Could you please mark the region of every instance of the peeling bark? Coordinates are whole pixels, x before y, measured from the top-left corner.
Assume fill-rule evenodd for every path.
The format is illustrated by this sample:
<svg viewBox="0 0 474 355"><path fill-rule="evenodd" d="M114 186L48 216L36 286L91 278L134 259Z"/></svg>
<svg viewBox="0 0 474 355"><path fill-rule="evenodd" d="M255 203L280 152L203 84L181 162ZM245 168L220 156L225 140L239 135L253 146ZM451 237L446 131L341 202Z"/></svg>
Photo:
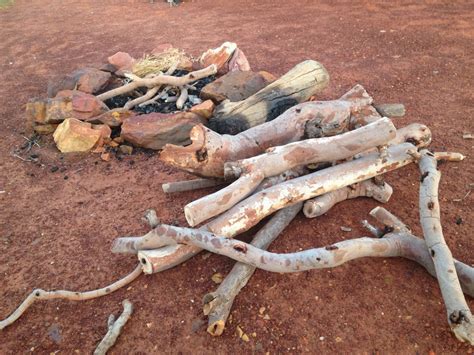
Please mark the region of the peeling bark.
<svg viewBox="0 0 474 355"><path fill-rule="evenodd" d="M360 197L369 197L374 199L377 201L384 203L388 202L393 192L392 186L384 182L376 183L371 179L336 190L317 197L313 199L305 201L303 211L306 217L313 218L323 215L336 204L345 200Z"/></svg>
<svg viewBox="0 0 474 355"><path fill-rule="evenodd" d="M433 261L442 295L446 306L449 324L456 337L462 342L466 341L474 346L474 318L464 298L456 270L452 255L443 235L440 219L440 207L438 197L438 188L441 174L437 169L437 161L434 155L425 149L421 154L419 164L421 175L420 197L419 201L420 205L420 219L425 241Z"/></svg>
<svg viewBox="0 0 474 355"><path fill-rule="evenodd" d="M204 177L224 177L224 162L234 161L254 156L265 152L268 148L282 145L304 139L308 130L312 131L312 138L335 135L348 130L351 111L371 103L372 99L361 86L357 85L337 101L316 101L303 103L289 109L272 121L256 126L235 136L221 135L201 125L196 125L190 132L191 145L184 147L168 144L164 147L160 155L160 160L173 166Z"/></svg>
<svg viewBox="0 0 474 355"><path fill-rule="evenodd" d="M222 334L234 300L241 290L247 283L257 268L243 263L237 262L230 272L216 290L216 291L206 294L203 299L204 304L203 309L204 314L208 316L208 325L207 332L214 336L218 336ZM301 209L303 203L299 203L278 211L253 238L251 245L264 250L268 247L289 224L295 217Z"/></svg>
<svg viewBox="0 0 474 355"><path fill-rule="evenodd" d="M322 91L328 85L329 79L329 75L325 68L318 62L312 60L308 60L298 64L283 76L243 101L237 102L226 101L217 107L214 113L214 117L209 120L209 127L215 131L222 134L236 134L250 128L272 120L294 105L306 101L313 95Z"/></svg>
<svg viewBox="0 0 474 355"><path fill-rule="evenodd" d="M87 300L104 296L109 294L129 284L142 274L142 269L141 265L138 265L133 272L110 285L100 289L84 292L69 291L63 290L47 291L40 289L33 290L30 294L10 316L0 322L0 330L1 330L13 323L36 301L42 300L59 299L65 299L73 301L78 301Z"/></svg>

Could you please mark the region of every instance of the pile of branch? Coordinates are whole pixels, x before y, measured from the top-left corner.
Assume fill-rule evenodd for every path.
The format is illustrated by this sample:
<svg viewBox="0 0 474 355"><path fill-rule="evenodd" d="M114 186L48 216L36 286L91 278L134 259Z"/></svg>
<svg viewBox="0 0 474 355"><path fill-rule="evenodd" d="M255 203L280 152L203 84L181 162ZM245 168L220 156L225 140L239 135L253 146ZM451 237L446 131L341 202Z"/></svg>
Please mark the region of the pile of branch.
<svg viewBox="0 0 474 355"><path fill-rule="evenodd" d="M160 224L154 212L146 214L151 230L141 237L125 237L116 239L112 247L112 252L136 254L141 265L132 274L105 289L84 293L36 290L6 319L0 323L0 330L12 323L36 300L55 298L78 300L101 296L126 284L142 273L153 274L179 265L204 249L234 259L237 263L218 288L203 297L203 311L208 317L208 332L213 335L222 334L234 300L257 268L273 272L284 273L334 267L361 257L400 257L416 261L438 280L446 306L449 326L459 340L474 344L474 320L462 293L474 296L474 269L452 257L442 232L438 196L439 172L436 167L439 160L460 161L465 157L458 153L432 153L425 149L431 142L431 131L424 125L415 123L397 129L390 118L381 116L376 107L372 106L373 99L361 85L356 85L339 99L330 101L309 101L294 106L272 120L255 126L234 136L217 133L202 125L195 126L191 132L192 145L184 147L167 145L159 155L162 161L199 176L195 180L172 182L162 185L166 194L225 185L222 189L190 203L184 207L185 216L191 228ZM302 210L307 218L321 217L337 203L359 197L367 197L383 203L387 202L395 191L383 178L385 174L413 163L419 164L421 172L420 211L423 238L415 237L401 220L379 206L370 213L383 227L376 227L364 220L364 224L374 236L346 240L323 247L285 254L267 251L269 246ZM165 75L149 78L135 78L127 85L100 95L102 100L145 86L151 91L162 85L186 86L188 82L215 72L216 68L211 66L182 78L175 78ZM249 244L232 238L252 228L269 215L273 215Z"/></svg>

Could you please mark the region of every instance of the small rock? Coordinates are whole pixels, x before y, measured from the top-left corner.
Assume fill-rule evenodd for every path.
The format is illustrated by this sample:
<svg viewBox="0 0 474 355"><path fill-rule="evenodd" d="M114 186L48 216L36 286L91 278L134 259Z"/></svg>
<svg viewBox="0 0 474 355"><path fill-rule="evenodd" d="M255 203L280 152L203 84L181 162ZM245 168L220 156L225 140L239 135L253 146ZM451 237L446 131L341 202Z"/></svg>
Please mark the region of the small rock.
<svg viewBox="0 0 474 355"><path fill-rule="evenodd" d="M108 58L108 62L113 65L117 68L116 74L119 75L123 75L123 73L127 71L131 71L135 62L135 59L125 52L118 52L113 55L109 57Z"/></svg>
<svg viewBox="0 0 474 355"><path fill-rule="evenodd" d="M108 147L109 146L113 148L119 147L120 144L119 143L115 141L115 139L113 140L112 141L108 143Z"/></svg>
<svg viewBox="0 0 474 355"><path fill-rule="evenodd" d="M132 147L128 145L120 145L119 148L120 152L124 154L131 155L133 152L133 147Z"/></svg>
<svg viewBox="0 0 474 355"><path fill-rule="evenodd" d="M100 157L102 160L107 162L109 161L111 157L110 153L106 152L105 152L101 154Z"/></svg>
<svg viewBox="0 0 474 355"><path fill-rule="evenodd" d="M247 71L243 72L239 71L235 71L229 73L206 85L201 91L200 96L203 100L210 99L216 103L220 103L225 100L228 99L233 102L240 101L245 99L262 89L270 83L266 78L258 73Z"/></svg>
<svg viewBox="0 0 474 355"><path fill-rule="evenodd" d="M351 232L352 230L351 228L342 226L341 225L340 229L345 232Z"/></svg>
<svg viewBox="0 0 474 355"><path fill-rule="evenodd" d="M125 120L137 114L130 110L125 109L121 108L117 108L106 112L98 116L93 117L86 120L86 121L94 124L98 124L102 123L107 125L110 127L119 127L123 122Z"/></svg>
<svg viewBox="0 0 474 355"><path fill-rule="evenodd" d="M196 114L208 119L212 117L214 109L215 109L215 105L212 100L207 100L197 105L191 107L189 111Z"/></svg>
<svg viewBox="0 0 474 355"><path fill-rule="evenodd" d="M59 326L57 324L53 324L49 327L48 331L48 335L53 342L57 344L61 343L61 338L62 340L61 333Z"/></svg>
<svg viewBox="0 0 474 355"><path fill-rule="evenodd" d="M373 105L380 114L381 115L385 117L403 117L406 113L404 104L397 103L395 104L387 104Z"/></svg>
<svg viewBox="0 0 474 355"><path fill-rule="evenodd" d="M97 130L100 131L101 137L98 143L97 144L98 147L100 147L111 142L111 140L110 136L112 133L111 129L109 126L102 124L98 124L100 125L92 125L92 128Z"/></svg>
<svg viewBox="0 0 474 355"><path fill-rule="evenodd" d="M214 273L216 274L213 274L211 278L214 283L218 284L222 283L223 279L223 278L222 274L218 273Z"/></svg>
<svg viewBox="0 0 474 355"><path fill-rule="evenodd" d="M474 139L474 135L469 133L465 133L464 135L463 133L463 139L467 139L471 140Z"/></svg>
<svg viewBox="0 0 474 355"><path fill-rule="evenodd" d="M54 167L51 167L50 172L53 173L59 170L60 169L56 166L52 166Z"/></svg>
<svg viewBox="0 0 474 355"><path fill-rule="evenodd" d="M206 67L212 64L217 65L218 73L221 74L225 74L228 70L226 64L230 59L234 52L237 48L237 44L230 42L225 42L219 47L213 49L209 49L200 56L199 61L202 68Z"/></svg>
<svg viewBox="0 0 474 355"><path fill-rule="evenodd" d="M271 319L269 315L267 314L265 315L264 315L263 319L266 320L270 320Z"/></svg>
<svg viewBox="0 0 474 355"><path fill-rule="evenodd" d="M342 338L340 337L336 337L335 340L336 343L338 343L342 342Z"/></svg>
<svg viewBox="0 0 474 355"><path fill-rule="evenodd" d="M93 128L90 123L83 122L74 118L68 118L61 123L53 134L54 140L59 150L64 153L71 152L86 152L91 150L99 141L102 135L101 131Z"/></svg>
<svg viewBox="0 0 474 355"><path fill-rule="evenodd" d="M111 78L111 74L107 72L94 68L84 68L75 71L72 73L62 78L49 82L47 91L48 97L55 97L59 91L76 89L86 93L94 94L104 89Z"/></svg>
<svg viewBox="0 0 474 355"><path fill-rule="evenodd" d="M263 315L266 309L266 307L260 307L259 310L259 314L262 315Z"/></svg>
<svg viewBox="0 0 474 355"><path fill-rule="evenodd" d="M250 65L243 51L238 48L236 48L231 58L228 63L228 70L229 72L236 71L249 71L251 70Z"/></svg>
<svg viewBox="0 0 474 355"><path fill-rule="evenodd" d="M172 114L153 113L133 116L128 119L122 124L121 133L121 137L126 141L131 143L135 146L140 147L158 150L162 148L166 144L185 145L190 143L189 132L195 125L200 123L204 124L205 120L201 116L188 112L179 112Z"/></svg>
<svg viewBox="0 0 474 355"><path fill-rule="evenodd" d="M120 144L124 142L123 138L119 136L114 138L113 137L113 141Z"/></svg>

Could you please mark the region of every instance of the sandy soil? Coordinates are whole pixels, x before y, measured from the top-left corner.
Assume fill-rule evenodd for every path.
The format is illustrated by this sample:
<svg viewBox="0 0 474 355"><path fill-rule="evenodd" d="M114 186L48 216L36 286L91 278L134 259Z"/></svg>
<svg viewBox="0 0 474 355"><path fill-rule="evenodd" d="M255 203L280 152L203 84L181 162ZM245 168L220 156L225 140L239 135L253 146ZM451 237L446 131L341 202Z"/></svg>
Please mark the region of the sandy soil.
<svg viewBox="0 0 474 355"><path fill-rule="evenodd" d="M138 57L161 43L170 42L195 55L226 40L235 41L243 49L255 70L266 70L279 75L306 58L321 60L332 75L331 83L321 99L336 98L356 83L362 83L378 102L404 102L409 113L395 122L400 126L417 121L429 125L434 135L433 148L459 151L469 157L464 163L442 165L441 199L445 236L455 256L473 265L474 192L462 200L474 182L473 141L462 139L463 132L474 132L473 73L474 8L467 2L388 3L375 5L368 1L335 5L310 1L251 1L197 0L172 9L163 3L149 4L147 0L123 1L22 0L0 13L0 188L0 250L0 318L9 314L33 288L87 290L105 285L133 270L136 258L110 254L111 241L118 236L144 233L148 228L139 220L146 208L155 208L163 222L184 224L183 205L212 190L166 196L159 189L162 182L186 178L186 174L161 165L156 156L143 153L104 163L97 155L65 156L58 154L49 138L43 139L41 148L33 148L41 164L24 162L11 156L12 151L24 143L25 125L24 105L30 97L45 95L48 78L99 62L120 49ZM228 273L234 262L219 256L197 257L181 266L161 274L140 278L129 287L104 298L80 303L57 301L36 304L17 322L0 333L0 353L90 353L106 331L107 315L120 312L123 298L131 299L136 310L112 352L140 354L158 352L183 353L279 352L346 353L474 353L472 347L458 343L450 333L437 282L419 266L406 260L359 260L335 269L283 275L257 271L234 305L232 323L221 338L211 338L201 325L201 296L216 287L210 279L215 272ZM340 204L323 217L312 221L299 216L270 250L285 252L317 246L365 234L359 223L377 203L366 198ZM416 166L410 166L387 176L396 191L388 206L419 234L417 202L419 178ZM254 337L246 344L234 335L237 324ZM258 308L265 306L271 320L258 318ZM351 227L353 232L341 232L340 225ZM474 299L467 300L474 310ZM61 169L51 173L53 165Z"/></svg>

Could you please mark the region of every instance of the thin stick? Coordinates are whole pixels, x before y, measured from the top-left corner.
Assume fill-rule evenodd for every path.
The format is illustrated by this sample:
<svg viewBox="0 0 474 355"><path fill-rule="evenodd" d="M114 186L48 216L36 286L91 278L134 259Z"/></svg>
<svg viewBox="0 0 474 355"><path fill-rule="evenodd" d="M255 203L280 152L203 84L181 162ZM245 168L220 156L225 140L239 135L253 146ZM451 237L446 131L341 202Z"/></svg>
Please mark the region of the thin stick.
<svg viewBox="0 0 474 355"><path fill-rule="evenodd" d="M213 64L201 70L192 72L182 77L176 77L162 74L152 78L142 78L135 76L130 77L134 80L127 84L97 96L98 100L104 101L119 95L125 94L134 90L140 87L145 87L152 88L159 85L170 85L180 87L195 81L217 73L217 66Z"/></svg>
<svg viewBox="0 0 474 355"><path fill-rule="evenodd" d="M123 327L129 319L133 311L133 306L131 302L127 300L122 301L123 308L123 312L120 316L115 322L111 323L111 317L109 317L108 326L108 331L102 340L94 351L94 355L105 355L110 348L114 345Z"/></svg>
<svg viewBox="0 0 474 355"><path fill-rule="evenodd" d="M165 193L171 193L188 191L200 189L210 187L218 186L227 183L223 180L199 178L197 179L183 181L171 182L162 184L162 188Z"/></svg>
<svg viewBox="0 0 474 355"><path fill-rule="evenodd" d="M208 316L208 325L207 332L214 336L218 336L222 334L233 303L235 298L250 279L256 269L255 267L243 263L237 262L230 272L219 286L216 291L206 294L203 299L204 304L203 309L204 314ZM251 245L265 250L291 222L301 209L302 202L281 210L276 213L255 236L252 241Z"/></svg>
<svg viewBox="0 0 474 355"><path fill-rule="evenodd" d="M138 276L142 274L142 268L140 264L130 274L108 286L103 288L90 291L82 292L71 291L63 290L47 291L40 289L33 290L30 294L10 316L0 322L0 330L1 330L13 323L37 300L64 299L75 301L81 301L96 298L107 295L134 281Z"/></svg>
<svg viewBox="0 0 474 355"><path fill-rule="evenodd" d="M432 257L441 291L446 307L449 325L457 338L462 342L466 341L474 346L474 318L465 300L457 274L452 255L443 235L440 219L440 207L438 197L438 190L441 174L437 169L437 162L436 157L427 150L422 150L419 163L420 171L422 176L421 181L419 202L420 204L420 219L426 244Z"/></svg>

